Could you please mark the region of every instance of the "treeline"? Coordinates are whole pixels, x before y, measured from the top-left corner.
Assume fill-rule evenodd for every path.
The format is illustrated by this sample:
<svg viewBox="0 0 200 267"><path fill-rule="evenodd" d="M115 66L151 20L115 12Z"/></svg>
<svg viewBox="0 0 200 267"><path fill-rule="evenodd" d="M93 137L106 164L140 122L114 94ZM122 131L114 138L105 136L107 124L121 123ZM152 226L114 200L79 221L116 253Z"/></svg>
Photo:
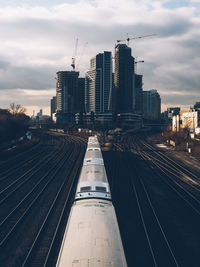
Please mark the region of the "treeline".
<svg viewBox="0 0 200 267"><path fill-rule="evenodd" d="M0 143L9 141L17 138L22 136L26 132L28 127L27 124L30 118L24 113L25 109L19 105L15 105L13 102L10 106L10 109L0 109Z"/></svg>

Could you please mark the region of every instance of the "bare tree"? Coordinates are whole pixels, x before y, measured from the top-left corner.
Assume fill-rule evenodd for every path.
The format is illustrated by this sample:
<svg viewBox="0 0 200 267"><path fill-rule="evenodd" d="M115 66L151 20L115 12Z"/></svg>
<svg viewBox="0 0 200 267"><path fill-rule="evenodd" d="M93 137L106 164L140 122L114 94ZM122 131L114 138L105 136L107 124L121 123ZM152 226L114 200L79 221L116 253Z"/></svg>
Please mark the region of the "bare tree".
<svg viewBox="0 0 200 267"><path fill-rule="evenodd" d="M26 112L26 108L20 105L21 104L15 104L14 102L10 104L10 109L9 110L12 115L23 114Z"/></svg>

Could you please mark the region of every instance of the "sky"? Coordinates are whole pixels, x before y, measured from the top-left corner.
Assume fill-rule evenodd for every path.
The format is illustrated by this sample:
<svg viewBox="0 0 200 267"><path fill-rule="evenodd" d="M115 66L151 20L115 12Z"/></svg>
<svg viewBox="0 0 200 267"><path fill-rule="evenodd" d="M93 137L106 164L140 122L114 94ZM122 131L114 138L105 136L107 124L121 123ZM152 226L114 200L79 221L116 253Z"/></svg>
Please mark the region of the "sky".
<svg viewBox="0 0 200 267"><path fill-rule="evenodd" d="M0 108L8 108L12 102L25 106L29 114L33 114L33 110L37 113L41 107L47 115L49 112L50 98L56 94L56 72L62 70L71 70L71 59L74 54L76 38L78 38L77 61L80 73L83 78L85 73L89 68L90 58L104 51L112 51L114 56L114 47L117 39L127 39L127 34L131 37L155 34L155 36L131 41L132 54L138 61L143 59L145 63L137 64L137 72L143 75L143 90L157 89L161 96L163 109L172 106L179 106L185 108L194 105L195 101L200 101L200 0L175 0L171 1L165 0L68 0L0 0Z"/></svg>

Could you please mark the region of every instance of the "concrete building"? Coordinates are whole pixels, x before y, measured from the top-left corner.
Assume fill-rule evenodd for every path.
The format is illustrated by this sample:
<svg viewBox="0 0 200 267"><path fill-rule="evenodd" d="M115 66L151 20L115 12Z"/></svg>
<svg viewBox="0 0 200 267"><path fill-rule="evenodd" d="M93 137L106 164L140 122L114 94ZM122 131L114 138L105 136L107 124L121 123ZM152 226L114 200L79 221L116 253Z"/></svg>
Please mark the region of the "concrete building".
<svg viewBox="0 0 200 267"><path fill-rule="evenodd" d="M172 131L175 132L179 132L180 130L180 115L176 115L172 117Z"/></svg>
<svg viewBox="0 0 200 267"><path fill-rule="evenodd" d="M188 128L189 130L194 131L196 127L200 126L200 113L199 111L195 111L191 110L189 111L182 111L180 115L181 115L181 119L182 123L181 127L184 129L184 128Z"/></svg>
<svg viewBox="0 0 200 267"><path fill-rule="evenodd" d="M200 128L200 110L190 109L192 110L184 110L180 111L180 115L176 115L172 117L172 131L178 132L179 131L182 129L187 129L191 132L195 132L195 128L196 130L199 126Z"/></svg>
<svg viewBox="0 0 200 267"><path fill-rule="evenodd" d="M112 80L112 57L111 52L105 51L102 53L98 54L90 60L90 70L86 73L85 86L85 108L86 112L90 112L92 111L96 113L106 113L110 111L111 110L111 106Z"/></svg>
<svg viewBox="0 0 200 267"><path fill-rule="evenodd" d="M123 113L128 113L133 112L134 107L135 103L134 88L133 90L134 84L134 59L131 55L131 48L129 47L125 44L118 44L115 48L115 67L114 80L113 101L113 112L118 114Z"/></svg>
<svg viewBox="0 0 200 267"><path fill-rule="evenodd" d="M79 72L73 71L60 71L58 72L57 72L56 95L57 102L56 105L56 113L68 114L72 114L78 111L76 109L75 99L78 93L78 80Z"/></svg>
<svg viewBox="0 0 200 267"><path fill-rule="evenodd" d="M143 115L144 119L155 120L160 119L161 111L161 99L159 93L155 90L151 89L153 90L145 91L143 91Z"/></svg>

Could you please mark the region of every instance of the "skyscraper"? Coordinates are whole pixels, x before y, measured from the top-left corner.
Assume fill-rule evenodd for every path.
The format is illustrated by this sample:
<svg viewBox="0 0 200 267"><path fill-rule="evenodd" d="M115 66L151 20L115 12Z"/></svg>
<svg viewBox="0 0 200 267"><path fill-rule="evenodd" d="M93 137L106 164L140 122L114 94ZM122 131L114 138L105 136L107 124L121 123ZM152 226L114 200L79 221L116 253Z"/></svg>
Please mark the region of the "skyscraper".
<svg viewBox="0 0 200 267"><path fill-rule="evenodd" d="M78 90L76 94L75 101L75 108L76 112L85 112L85 78L78 78Z"/></svg>
<svg viewBox="0 0 200 267"><path fill-rule="evenodd" d="M114 80L113 101L113 109L114 113L129 113L133 112L134 105L135 101L134 97L134 59L131 55L131 48L129 47L125 44L118 44L115 48L115 69Z"/></svg>
<svg viewBox="0 0 200 267"><path fill-rule="evenodd" d="M56 97L54 96L51 100L50 104L51 118L52 118L54 112L55 114L56 110Z"/></svg>
<svg viewBox="0 0 200 267"><path fill-rule="evenodd" d="M140 114L144 113L143 112L143 91L142 86L143 88L143 84L142 80L143 76L138 74L135 74L134 77L135 84L134 88L135 102L134 109L135 113Z"/></svg>
<svg viewBox="0 0 200 267"><path fill-rule="evenodd" d="M105 51L102 53L98 54L90 60L90 70L86 73L85 90L85 96L86 112L90 112L92 111L96 113L102 113L109 112L111 108L111 104L112 82L112 59L111 52Z"/></svg>
<svg viewBox="0 0 200 267"><path fill-rule="evenodd" d="M57 81L56 88L57 96L56 94L57 103L57 107L56 112L59 113L69 113L71 114L76 112L75 98L78 92L78 80L79 72L71 71L61 71L57 72Z"/></svg>
<svg viewBox="0 0 200 267"><path fill-rule="evenodd" d="M150 90L148 91L143 91L143 115L145 119L154 119L152 120L158 119L160 118L161 110L161 99L159 93L158 94L157 90Z"/></svg>

